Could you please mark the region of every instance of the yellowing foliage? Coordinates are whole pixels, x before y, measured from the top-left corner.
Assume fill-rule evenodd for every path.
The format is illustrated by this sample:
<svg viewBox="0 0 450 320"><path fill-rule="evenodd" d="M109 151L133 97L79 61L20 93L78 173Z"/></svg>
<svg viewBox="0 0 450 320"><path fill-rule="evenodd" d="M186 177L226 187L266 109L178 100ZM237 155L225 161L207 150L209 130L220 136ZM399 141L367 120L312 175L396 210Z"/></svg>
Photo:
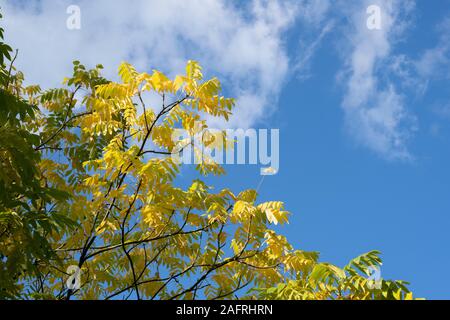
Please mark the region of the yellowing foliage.
<svg viewBox="0 0 450 320"><path fill-rule="evenodd" d="M228 189L216 190L197 179L187 188L178 187L176 181L182 166L171 156L181 151L171 138L175 129L183 128L193 133L208 129L203 114L229 119L235 100L221 96L221 86L218 78L204 79L200 65L195 61L188 61L184 74L171 79L158 70L143 74L127 63L122 63L118 70L121 81L116 84L101 77L101 65L90 71L78 62L74 62L74 76L65 80L66 88L40 92L39 87L28 87L21 92L32 101L39 101L42 111L28 125L40 138L33 148L43 156L39 161L39 181L43 185L67 192L69 200L42 202L40 211L44 214L56 212L77 225L70 228L50 229L45 233L55 255L52 259L39 260L33 273L20 273L17 292L36 298L69 299L106 299L130 297L140 299L222 299L238 297L249 298L329 299L336 298L363 299L372 297L400 299L412 297L401 282L383 282L383 289L372 290L363 276L355 271L354 265L364 272L369 263L379 263L377 255L364 256L343 270L331 265L319 263L317 253L295 250L284 236L277 233L272 227L288 223L289 214L280 201L258 203L256 190L246 190L236 195ZM68 276L64 273L69 265L78 265L82 271L82 284L80 289L67 289L62 282ZM206 157L196 168L203 175L224 173L223 167ZM220 144L225 137L211 133L201 142L205 145ZM4 254L16 248L12 241L1 241L0 252ZM147 105L147 94L160 95L161 105ZM10 214L8 222L12 223L17 215Z"/></svg>

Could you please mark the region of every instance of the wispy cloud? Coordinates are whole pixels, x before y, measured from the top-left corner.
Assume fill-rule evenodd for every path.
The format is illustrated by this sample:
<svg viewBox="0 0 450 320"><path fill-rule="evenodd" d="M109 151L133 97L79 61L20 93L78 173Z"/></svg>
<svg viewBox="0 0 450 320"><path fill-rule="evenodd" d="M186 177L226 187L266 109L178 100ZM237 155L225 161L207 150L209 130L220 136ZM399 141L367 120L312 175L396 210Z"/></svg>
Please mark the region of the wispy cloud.
<svg viewBox="0 0 450 320"><path fill-rule="evenodd" d="M228 94L238 98L237 108L231 122L237 126L248 127L272 112L272 99L276 99L287 75L289 61L283 40L283 33L294 21L299 5L294 1L268 1L256 0L240 5L231 2L207 0L177 1L123 1L89 0L71 1L29 1L23 2L0 1L5 14L6 36L15 47L20 48L19 67L24 70L29 82L43 84L48 87L58 85L64 77L71 73L71 61L77 59L91 66L101 62L106 68L106 74L113 78L117 65L124 59L135 64L141 70L150 70L156 67L171 75L184 71L185 60L192 59L198 60L205 66L207 75L220 77L230 84L227 88ZM66 25L66 8L72 4L80 5L82 17L81 30L67 30Z"/></svg>
<svg viewBox="0 0 450 320"><path fill-rule="evenodd" d="M436 44L423 50L415 57L408 56L403 54L392 57L390 67L393 74L398 77L400 84L407 89L410 95L420 98L427 94L430 88L434 88L429 84L441 84L450 79L450 18L445 18L435 26L435 31L438 35ZM440 92L438 96L433 95L437 92L431 91L431 103L424 107L442 119L450 119L450 112L449 99L444 92ZM439 130L435 129L441 126L437 124L433 124L431 132L434 136Z"/></svg>
<svg viewBox="0 0 450 320"><path fill-rule="evenodd" d="M436 46L425 51L416 63L416 67L418 72L421 77L428 79L450 78L450 18L446 18L438 25L437 30L440 35L439 40Z"/></svg>
<svg viewBox="0 0 450 320"><path fill-rule="evenodd" d="M306 31L300 33L299 46L296 53L296 56L293 60L292 70L298 78L305 80L311 77L311 63L317 51L325 38L333 29L335 23L334 18L330 16L331 5L330 0L308 0L303 2L303 5L299 11L300 21L300 27L302 31Z"/></svg>
<svg viewBox="0 0 450 320"><path fill-rule="evenodd" d="M407 147L407 142L414 130L414 117L410 115L405 105L404 97L398 92L394 83L384 76L392 54L393 47L407 26L407 21L404 17L414 8L414 3L410 1L396 1L380 0L378 1L364 1L355 6L349 8L347 1L344 10L348 12L351 17L348 32L349 47L344 56L346 68L340 79L345 81L346 85L345 94L342 105L345 113L346 126L351 134L359 144L363 145L385 158L395 160L408 160L413 158ZM367 26L367 20L366 7L376 4L381 8L381 30L370 30Z"/></svg>
<svg viewBox="0 0 450 320"><path fill-rule="evenodd" d="M203 63L207 76L217 76L225 81L227 94L237 98L237 107L231 121L232 126L248 127L268 118L277 108L279 93L291 74L307 78L311 70L311 62L321 44L333 34L332 41L340 44L339 51L344 63L339 79L345 88L342 105L345 115L347 129L355 141L387 159L407 160L413 158L408 149L408 141L415 129L414 117L407 108L408 99L399 91L405 86L426 88L425 76L433 74L449 59L450 48L444 36L437 46L424 53L418 62L396 52L396 45L408 26L408 15L414 11L414 0L366 0L359 2L320 0L253 0L245 3L220 0L164 1L136 0L131 5L128 1L48 0L10 1L0 0L5 16L6 34L8 41L21 50L17 65L25 71L29 83L40 83L47 87L58 86L63 78L71 73L71 61L77 59L88 65L104 64L107 77L115 77L117 65L123 60L130 61L141 70L161 69L172 76L183 71L186 60L195 59ZM73 31L66 29L66 8L72 4L80 5L82 15L82 29ZM366 26L366 8L374 3L382 9L382 30L369 30ZM300 42L296 55L289 57L286 40ZM295 25L295 38L286 39L288 32ZM413 77L417 74L421 74L420 83ZM211 125L221 125L213 120Z"/></svg>
<svg viewBox="0 0 450 320"><path fill-rule="evenodd" d="M330 20L321 28L318 34L316 33L313 34L314 36L312 40L308 40L304 38L301 39L299 52L293 68L299 78L306 79L310 77L311 61L315 55L316 52L322 43L324 39L333 29L335 23L334 20Z"/></svg>

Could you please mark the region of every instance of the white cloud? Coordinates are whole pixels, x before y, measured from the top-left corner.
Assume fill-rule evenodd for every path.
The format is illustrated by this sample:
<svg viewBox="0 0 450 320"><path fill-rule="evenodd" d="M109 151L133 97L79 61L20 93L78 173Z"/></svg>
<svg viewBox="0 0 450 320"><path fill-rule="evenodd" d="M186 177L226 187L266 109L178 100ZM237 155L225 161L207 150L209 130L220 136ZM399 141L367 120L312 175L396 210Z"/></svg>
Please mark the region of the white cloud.
<svg viewBox="0 0 450 320"><path fill-rule="evenodd" d="M308 41L307 39L303 38L301 41L301 46L293 69L297 74L298 77L302 79L306 79L310 77L311 61L324 39L333 29L335 24L334 20L330 20L321 28L319 34L313 34L313 39Z"/></svg>
<svg viewBox="0 0 450 320"><path fill-rule="evenodd" d="M299 10L299 14L305 24L314 27L319 27L323 21L323 20L327 18L330 10L331 5L330 0L303 0L301 8Z"/></svg>
<svg viewBox="0 0 450 320"><path fill-rule="evenodd" d="M399 85L404 88L412 91L412 95L418 97L422 97L425 93L428 87L428 80L418 74L416 61L415 61L408 56L404 54L398 54L390 58L388 63L389 67L386 73L395 77Z"/></svg>
<svg viewBox="0 0 450 320"><path fill-rule="evenodd" d="M292 69L296 74L297 78L305 80L311 77L311 63L316 53L326 36L334 29L335 25L334 17L330 14L331 10L330 0L311 0L307 1L304 1L299 13L301 24L299 27L303 30L307 30L307 32L300 33L299 46L296 56L294 60Z"/></svg>
<svg viewBox="0 0 450 320"><path fill-rule="evenodd" d="M283 32L294 22L298 6L297 2L255 0L238 6L226 1L201 0L183 1L125 1L89 0L71 1L38 0L21 2L0 1L4 13L7 41L21 50L17 66L24 71L29 83L38 83L48 87L58 86L64 77L71 74L71 62L76 59L90 66L101 63L106 67L105 72L108 77L114 77L119 63L123 60L129 61L145 72L157 68L171 75L183 72L185 63L189 59L196 59L203 65L208 76L219 76L227 86L228 95L237 97L238 104L231 122L236 126L247 127L269 115L288 73L289 60L283 41ZM71 3L81 7L81 30L67 30L66 25L66 9ZM313 13L307 15L312 19Z"/></svg>
<svg viewBox="0 0 450 320"><path fill-rule="evenodd" d="M441 22L438 27L438 31L440 35L438 43L435 47L427 50L423 53L418 61L416 61L416 67L418 72L420 76L427 79L444 78L450 78L449 73L450 75L450 17Z"/></svg>
<svg viewBox="0 0 450 320"><path fill-rule="evenodd" d="M392 48L407 26L407 20L403 17L412 10L414 5L413 1L391 1L387 0L371 1L366 0L361 4L348 8L348 2L345 2L345 11L349 10L351 17L351 28L346 35L351 43L345 57L346 69L342 77L346 82L346 91L342 105L345 112L346 125L355 140L383 157L388 159L405 160L412 159L406 144L414 129L414 120L405 107L403 97L389 79L383 76L387 69L387 65L392 54ZM375 4L381 8L381 30L369 30L366 25L367 20L366 7Z"/></svg>
<svg viewBox="0 0 450 320"><path fill-rule="evenodd" d="M358 142L386 158L399 159L411 158L405 144L414 129L410 121L411 117L405 106L405 100L396 87L382 76L389 64L392 73L400 74L398 60L391 50L406 27L404 16L412 10L413 1L367 0L358 4L341 1L337 5L328 0L283 1L279 0L254 0L244 3L221 0L163 1L138 0L134 1L42 0L12 2L0 0L0 4L4 11L7 41L21 50L17 65L25 72L29 83L39 83L47 87L58 86L63 78L71 73L71 61L77 59L90 66L103 63L107 77L115 78L117 65L123 60L130 61L144 72L157 67L171 76L183 71L186 60L195 59L201 62L208 76L218 76L225 85L227 95L237 97L237 107L231 121L231 125L245 128L254 125L270 116L277 108L278 96L290 73L308 73L311 59L327 34L336 29L337 22L342 21L342 13L349 18L350 27L342 37L348 40L343 76L346 84L343 102L347 127ZM371 31L366 28L366 6L378 3L383 10L382 30ZM294 25L299 28L300 49L293 62L289 59L285 39L286 31ZM72 4L80 5L82 15L82 30L67 30L66 25L66 8ZM212 122L216 126L222 123Z"/></svg>

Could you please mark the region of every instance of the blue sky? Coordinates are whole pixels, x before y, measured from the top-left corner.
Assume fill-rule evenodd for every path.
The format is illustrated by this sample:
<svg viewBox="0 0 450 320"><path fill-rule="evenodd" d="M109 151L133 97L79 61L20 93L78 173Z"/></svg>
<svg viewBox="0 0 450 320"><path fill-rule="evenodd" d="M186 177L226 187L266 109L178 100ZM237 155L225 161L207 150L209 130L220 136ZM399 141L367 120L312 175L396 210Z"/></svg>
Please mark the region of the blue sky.
<svg viewBox="0 0 450 320"><path fill-rule="evenodd" d="M104 63L106 74L113 77L119 61L128 60L144 71L156 67L171 75L181 72L186 59L198 59L207 73L221 77L228 94L237 97L238 104L231 127L280 128L280 173L266 178L260 190L261 200L282 200L293 214L289 225L281 229L297 248L320 251L322 260L342 265L355 256L373 249L383 251L382 277L408 280L418 297L450 299L450 280L445 275L450 268L449 234L450 217L450 0L401 0L337 1L251 1L244 5L236 1L191 1L189 5L174 1L139 1L132 8L121 1L28 1L26 8L22 2L1 0L0 4L4 12L7 41L21 50L17 63L31 82L55 87L70 73L72 60L78 59L89 65ZM227 166L227 177L209 181L217 187L229 186L236 191L257 186L260 179L258 166ZM79 4L82 14L82 29L69 31L65 25L68 4ZM381 30L368 30L366 7L377 4L382 9Z"/></svg>

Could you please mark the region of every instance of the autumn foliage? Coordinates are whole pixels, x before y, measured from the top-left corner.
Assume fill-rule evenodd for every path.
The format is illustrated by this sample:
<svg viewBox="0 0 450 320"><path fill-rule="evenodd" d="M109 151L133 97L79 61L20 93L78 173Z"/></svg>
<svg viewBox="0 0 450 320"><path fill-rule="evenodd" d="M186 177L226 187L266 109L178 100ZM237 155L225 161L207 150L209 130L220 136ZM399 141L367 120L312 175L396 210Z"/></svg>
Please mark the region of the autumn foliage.
<svg viewBox="0 0 450 320"><path fill-rule="evenodd" d="M0 298L65 299L231 299L239 298L284 299L396 299L413 298L403 281L383 281L379 287L367 279L371 267L381 264L378 252L374 251L356 258L343 268L320 262L318 253L299 250L292 247L284 236L274 231L272 225L288 223L289 214L281 201L260 203L256 190L233 191L228 189L216 190L206 184L202 176L225 174L223 168L209 158L197 166L198 178L184 189L175 182L181 165L173 155L182 152L183 146L171 139L173 131L180 127L194 134L208 131L205 115L229 119L235 100L223 96L218 78L204 79L200 65L190 60L181 74L171 79L159 71L141 72L126 62L118 67L119 82L110 81L101 75L101 64L90 70L75 60L73 67L73 75L65 79L63 87L44 91L38 86L23 86L24 76L13 67L14 53L3 41L1 45L0 149ZM74 265L81 269L80 288L67 288L68 268ZM149 104L149 95L160 99L159 105ZM207 145L213 143L217 135L202 142Z"/></svg>

